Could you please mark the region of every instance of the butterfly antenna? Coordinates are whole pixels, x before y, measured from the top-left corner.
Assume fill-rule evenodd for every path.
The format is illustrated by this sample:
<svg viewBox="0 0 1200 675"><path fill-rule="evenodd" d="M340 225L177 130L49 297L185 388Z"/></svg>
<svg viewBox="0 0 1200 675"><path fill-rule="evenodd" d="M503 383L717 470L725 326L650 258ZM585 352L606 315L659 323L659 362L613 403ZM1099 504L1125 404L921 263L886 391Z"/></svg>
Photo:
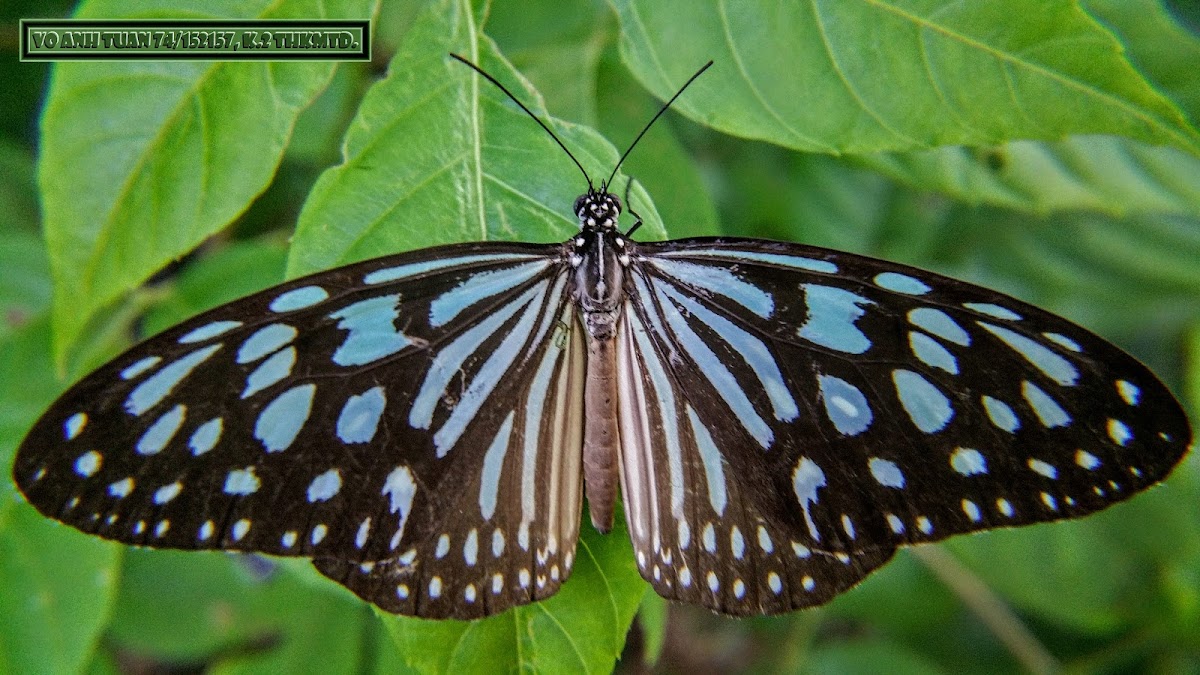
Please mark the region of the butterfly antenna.
<svg viewBox="0 0 1200 675"><path fill-rule="evenodd" d="M593 192L593 185L592 180L581 164L566 146L551 129L502 84L495 78L478 66L465 58L450 52L451 57L468 66L496 86L514 102L547 132L572 160L584 175L589 187L589 192Z"/></svg>
<svg viewBox="0 0 1200 675"><path fill-rule="evenodd" d="M645 126L626 150L617 163L609 177L602 185L606 185L610 184L620 166L633 149L644 135L656 121L690 85L694 81L704 72L713 65L713 61L711 60L693 74L689 79L675 94L672 98L663 105L657 113Z"/></svg>

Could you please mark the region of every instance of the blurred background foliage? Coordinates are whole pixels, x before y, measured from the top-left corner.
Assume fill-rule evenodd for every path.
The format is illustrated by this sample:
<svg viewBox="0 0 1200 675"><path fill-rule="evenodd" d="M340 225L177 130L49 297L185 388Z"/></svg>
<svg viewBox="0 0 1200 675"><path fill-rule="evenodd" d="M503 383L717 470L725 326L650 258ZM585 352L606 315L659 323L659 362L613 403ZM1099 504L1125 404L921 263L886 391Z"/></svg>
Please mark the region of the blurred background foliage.
<svg viewBox="0 0 1200 675"><path fill-rule="evenodd" d="M886 258L994 287L1069 317L1127 349L1153 367L1195 413L1200 403L1200 57L1200 11L1185 2L1098 0L1037 2L723 3L575 0L380 3L229 2L190 4L17 2L0 7L3 47L0 104L0 464L4 465L34 419L67 384L132 342L196 312L303 272L383 253L478 236L554 241L570 230L569 206L582 185L569 162L492 90L479 93L487 121L483 195L445 188L449 198L383 217L367 208L376 196L431 177L441 141L461 151L456 115L395 93L436 84L447 48L464 49L550 115L593 173L603 172L672 90L709 57L718 62L656 126L622 168L639 182L654 228L674 237L720 233L791 240ZM342 672L564 670L809 672L1200 672L1200 484L1193 457L1163 487L1086 521L977 535L898 556L896 561L823 609L741 622L644 596L630 557L616 544L599 568L615 589L609 597L571 596L581 615L601 603L623 607L602 635L568 617L555 627L539 626L537 610L478 626L385 620L296 561L133 550L88 538L37 516L6 479L0 482L0 670L16 672ZM200 64L164 67L177 82L165 86L134 66L17 63L16 20L33 17L305 17L374 15L373 61L258 70ZM282 87L279 99L245 117L248 74L268 72ZM558 217L505 211L499 186L521 190ZM189 202L186 189L205 171L229 186L220 195ZM195 105L217 138L198 138L177 111ZM466 202L488 212L483 234L459 227ZM408 111L428 116L398 139L382 130ZM195 148L218 150L217 166L184 162ZM384 140L392 156L369 155Z"/></svg>

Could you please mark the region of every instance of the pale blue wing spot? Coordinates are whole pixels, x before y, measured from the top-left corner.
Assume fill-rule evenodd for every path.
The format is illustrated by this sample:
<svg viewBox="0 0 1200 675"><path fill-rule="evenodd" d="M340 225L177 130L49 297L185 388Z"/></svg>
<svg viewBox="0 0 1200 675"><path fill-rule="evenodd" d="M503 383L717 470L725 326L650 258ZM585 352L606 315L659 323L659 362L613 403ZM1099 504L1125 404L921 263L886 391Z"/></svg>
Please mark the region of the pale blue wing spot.
<svg viewBox="0 0 1200 675"><path fill-rule="evenodd" d="M819 501L818 490L827 485L825 474L819 466L807 457L801 457L796 466L793 473L793 486L794 492L802 508L809 532L814 541L820 542L821 538L811 514L811 507Z"/></svg>
<svg viewBox="0 0 1200 675"><path fill-rule="evenodd" d="M183 488L182 483L176 482L160 487L155 492L153 498L154 503L158 505L164 505L170 502L181 493Z"/></svg>
<svg viewBox="0 0 1200 675"><path fill-rule="evenodd" d="M982 518L982 514L980 508L973 501L966 499L962 499L961 506L964 512L972 522L980 522Z"/></svg>
<svg viewBox="0 0 1200 675"><path fill-rule="evenodd" d="M285 379L290 376L297 359L297 351L295 347L289 347L276 353L262 363L248 376L245 389L241 395L241 399L245 399Z"/></svg>
<svg viewBox="0 0 1200 675"><path fill-rule="evenodd" d="M953 470L963 476L981 475L988 473L986 458L976 449L959 447L950 455L950 463Z"/></svg>
<svg viewBox="0 0 1200 675"><path fill-rule="evenodd" d="M1069 425L1072 420L1071 416L1049 395L1036 385L1028 381L1022 381L1022 392L1025 399L1041 422L1047 429Z"/></svg>
<svg viewBox="0 0 1200 675"><path fill-rule="evenodd" d="M1118 392L1127 405L1135 406L1139 403L1140 397L1140 388L1132 383L1125 380L1117 380L1115 384Z"/></svg>
<svg viewBox="0 0 1200 675"><path fill-rule="evenodd" d="M399 316L397 306L400 300L398 293L371 298L356 302L330 314L330 318L338 320L338 328L349 332L335 351L332 360L339 366L354 366L368 364L396 353L414 343L394 325Z"/></svg>
<svg viewBox="0 0 1200 675"><path fill-rule="evenodd" d="M82 477L89 478L99 471L102 463L102 456L97 452L93 450L80 455L77 459L74 465L75 472Z"/></svg>
<svg viewBox="0 0 1200 675"><path fill-rule="evenodd" d="M483 262L500 262L511 263L543 258L535 255L510 253L502 254L486 254L470 255L451 258L431 259L377 270L364 275L363 282L367 284L377 284L400 280L452 267Z"/></svg>
<svg viewBox="0 0 1200 675"><path fill-rule="evenodd" d="M729 299L762 318L769 318L774 310L774 301L771 295L760 288L743 280L728 269L685 262L658 257L649 259L651 263L665 274L690 287L702 289Z"/></svg>
<svg viewBox="0 0 1200 675"><path fill-rule="evenodd" d="M925 433L932 433L942 430L952 419L954 412L949 400L939 389L919 374L911 371L898 369L894 371L892 378L900 401L911 420L918 429Z"/></svg>
<svg viewBox="0 0 1200 675"><path fill-rule="evenodd" d="M833 262L819 260L798 256L750 251L730 250L707 250L688 249L684 250L663 252L659 258L674 257L690 257L713 258L729 261L735 263L742 261L771 264L785 267L829 274L836 274L839 270Z"/></svg>
<svg viewBox="0 0 1200 675"><path fill-rule="evenodd" d="M327 501L335 496L339 493L342 486L342 482L340 471L335 468L326 471L314 478L307 490L307 500L311 503Z"/></svg>
<svg viewBox="0 0 1200 675"><path fill-rule="evenodd" d="M399 546L416 491L416 485L410 469L402 464L392 471L386 479L381 494L389 499L389 511L398 516L398 524L397 529L391 540L390 549L394 550Z"/></svg>
<svg viewBox="0 0 1200 675"><path fill-rule="evenodd" d="M1018 314L1006 308L990 303L963 303L963 307L986 315L1005 320L1014 321L1019 321L1023 318Z"/></svg>
<svg viewBox="0 0 1200 675"><path fill-rule="evenodd" d="M64 423L64 436L67 441L74 440L82 431L85 427L89 417L85 413L77 412L69 417Z"/></svg>
<svg viewBox="0 0 1200 675"><path fill-rule="evenodd" d="M178 404L158 418L147 430L139 440L136 446L136 451L143 455L152 455L162 451L171 440L182 425L186 414L186 406Z"/></svg>
<svg viewBox="0 0 1200 675"><path fill-rule="evenodd" d="M478 549L478 533L476 529L471 529L463 545L463 555L464 561L467 565L472 567L477 563Z"/></svg>
<svg viewBox="0 0 1200 675"><path fill-rule="evenodd" d="M1098 457L1089 452L1082 450L1077 450L1075 458L1076 464L1081 467L1090 471L1097 469L1102 464Z"/></svg>
<svg viewBox="0 0 1200 675"><path fill-rule="evenodd" d="M305 286L288 291L275 298L269 305L270 310L277 313L282 313L310 307L326 300L330 296L326 290L318 286Z"/></svg>
<svg viewBox="0 0 1200 675"><path fill-rule="evenodd" d="M253 362L270 354L293 341L299 333L295 327L284 324L271 324L260 329L248 338L240 347L236 358L237 363L242 364Z"/></svg>
<svg viewBox="0 0 1200 675"><path fill-rule="evenodd" d="M179 338L177 343L184 344L189 344L204 341L219 336L243 325L242 322L234 320L225 320L210 323L192 330Z"/></svg>
<svg viewBox="0 0 1200 675"><path fill-rule="evenodd" d="M268 453L279 452L285 450L292 445L309 417L316 387L313 383L294 387L282 393L268 404L259 415L255 424L254 437L260 441Z"/></svg>
<svg viewBox="0 0 1200 675"><path fill-rule="evenodd" d="M444 325L458 316L461 312L483 300L507 291L528 281L544 271L549 265L549 260L518 265L514 267L485 271L472 275L457 286L433 300L430 306L429 324L435 328Z"/></svg>
<svg viewBox="0 0 1200 675"><path fill-rule="evenodd" d="M799 336L823 347L850 354L863 354L871 347L871 340L853 324L866 313L863 307L875 303L859 295L840 288L811 284L802 284L800 288L804 291L807 311L806 321L798 330Z"/></svg>
<svg viewBox="0 0 1200 675"><path fill-rule="evenodd" d="M198 366L215 354L223 346L218 343L194 351L167 365L137 386L130 394L125 403L126 410L132 415L140 415L160 402L185 378Z"/></svg>
<svg viewBox="0 0 1200 675"><path fill-rule="evenodd" d="M250 466L243 469L236 469L228 472L223 489L225 493L236 496L244 496L252 494L258 491L261 486L261 480L255 475L254 467Z"/></svg>
<svg viewBox="0 0 1200 675"><path fill-rule="evenodd" d="M1032 471L1050 479L1057 479L1058 474L1056 467L1044 461L1032 458L1027 461L1028 466Z"/></svg>
<svg viewBox="0 0 1200 675"><path fill-rule="evenodd" d="M114 482L108 486L107 491L110 496L119 499L126 497L133 492L135 483L132 478L128 477Z"/></svg>
<svg viewBox="0 0 1200 675"><path fill-rule="evenodd" d="M736 559L740 560L744 557L745 551L745 541L744 536L739 528L735 524L731 531L730 544L731 552Z"/></svg>
<svg viewBox="0 0 1200 675"><path fill-rule="evenodd" d="M485 453L481 476L479 496L480 512L484 520L490 520L494 514L497 506L501 472L506 455L509 447L514 420L514 413L510 412L502 424L492 442ZM500 534L500 548L503 549L503 537L498 529L495 534ZM493 545L497 541L494 534Z"/></svg>
<svg viewBox="0 0 1200 675"><path fill-rule="evenodd" d="M878 457L874 457L869 460L868 465L871 473L874 478L880 485L891 488L900 489L905 488L905 479L901 471L895 462Z"/></svg>
<svg viewBox="0 0 1200 675"><path fill-rule="evenodd" d="M191 451L194 456L199 456L211 450L219 440L223 431L223 419L219 417L209 420L200 426L192 433L188 444Z"/></svg>
<svg viewBox="0 0 1200 675"><path fill-rule="evenodd" d="M124 380L130 380L139 376L157 365L162 359L157 356L149 356L138 360L121 371L118 375Z"/></svg>
<svg viewBox="0 0 1200 675"><path fill-rule="evenodd" d="M971 342L969 334L945 312L932 308L924 307L911 310L908 314L908 318L911 323L937 337L961 346L969 346Z"/></svg>
<svg viewBox="0 0 1200 675"><path fill-rule="evenodd" d="M838 432L846 436L853 436L861 433L869 427L873 420L873 414L865 397L858 388L838 377L820 374L818 378L819 387L828 418L834 425Z"/></svg>
<svg viewBox="0 0 1200 675"><path fill-rule="evenodd" d="M1113 419L1109 419L1107 423L1107 431L1110 438L1119 446L1126 446L1133 436L1131 431L1125 423L1119 420Z"/></svg>
<svg viewBox="0 0 1200 675"><path fill-rule="evenodd" d="M1015 432L1020 426L1020 420L1010 406L1003 402L990 396L984 395L982 400L986 413L993 424L998 428L1011 433Z"/></svg>
<svg viewBox="0 0 1200 675"><path fill-rule="evenodd" d="M336 427L336 434L343 443L366 443L371 441L376 434L378 425L386 406L386 396L382 386L376 386L358 395L352 395L348 398L339 415Z"/></svg>
<svg viewBox="0 0 1200 675"><path fill-rule="evenodd" d="M1063 386L1073 386L1078 382L1079 372L1069 361L1043 345L1025 336L1006 328L979 321L979 325L997 337L1051 379Z"/></svg>
<svg viewBox="0 0 1200 675"><path fill-rule="evenodd" d="M718 516L723 516L728 501L726 484L722 463L722 457L708 429L702 422L690 405L685 405L686 412L701 459L706 479L709 501L711 506Z"/></svg>
<svg viewBox="0 0 1200 675"><path fill-rule="evenodd" d="M1078 353L1082 352L1082 347L1075 341L1068 337L1058 333L1052 332L1045 332L1041 334L1052 342L1071 351Z"/></svg>
<svg viewBox="0 0 1200 675"><path fill-rule="evenodd" d="M959 375L958 363L955 356L934 339L918 331L909 331L909 338L910 347L914 355L922 362L929 366L941 369L953 375Z"/></svg>
<svg viewBox="0 0 1200 675"><path fill-rule="evenodd" d="M896 292L911 295L922 295L928 293L932 288L920 280L908 275L894 272L884 272L875 276L874 283L879 287Z"/></svg>

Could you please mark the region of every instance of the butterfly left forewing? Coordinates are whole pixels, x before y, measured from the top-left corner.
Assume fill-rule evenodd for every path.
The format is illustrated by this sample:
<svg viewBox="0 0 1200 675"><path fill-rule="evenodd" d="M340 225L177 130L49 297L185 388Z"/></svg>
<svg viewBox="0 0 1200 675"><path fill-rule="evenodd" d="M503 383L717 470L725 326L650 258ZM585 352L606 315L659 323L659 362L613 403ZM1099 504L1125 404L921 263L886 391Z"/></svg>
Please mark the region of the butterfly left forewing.
<svg viewBox="0 0 1200 675"><path fill-rule="evenodd" d="M578 438L579 357L571 331L572 309L558 246L475 244L434 249L369 261L300 279L212 310L131 349L68 390L35 425L18 452L13 475L31 503L43 512L87 532L129 543L176 548L215 548L304 556L331 561L322 571L379 567L389 570L390 610L430 616L476 616L548 595L567 574L578 526L580 469L562 449ZM505 578L493 594L497 573Z"/></svg>
<svg viewBox="0 0 1200 675"><path fill-rule="evenodd" d="M721 611L738 614L804 605L805 597L781 599L791 589L808 587L814 605L834 595L816 595L822 581L848 587L890 556L895 546L993 527L1080 516L1121 500L1165 477L1186 451L1191 435L1185 416L1170 394L1146 368L1099 338L1060 318L996 293L900 265L791 244L745 240L688 240L637 245L625 336L627 360L645 364L641 387L629 386L621 406L645 406L659 421L623 427L622 436L647 437L646 442L625 444L624 467L653 463L673 478L639 499L635 480L629 529L666 533L641 542L643 555L674 558L692 537L687 577L714 575L699 600ZM781 553L794 542L796 573L776 582ZM645 565L641 573L669 598L680 594L656 580L666 571ZM810 573L812 554L849 563Z"/></svg>

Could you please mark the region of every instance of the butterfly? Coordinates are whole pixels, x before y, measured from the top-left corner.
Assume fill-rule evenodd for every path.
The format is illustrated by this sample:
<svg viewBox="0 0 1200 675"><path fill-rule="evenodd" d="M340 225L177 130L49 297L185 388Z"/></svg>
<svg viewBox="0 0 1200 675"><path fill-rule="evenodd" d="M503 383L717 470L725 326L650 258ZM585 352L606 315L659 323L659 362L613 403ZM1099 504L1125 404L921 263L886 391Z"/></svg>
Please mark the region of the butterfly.
<svg viewBox="0 0 1200 675"><path fill-rule="evenodd" d="M1147 367L1078 325L997 292L899 264L792 243L726 237L640 242L617 225L628 204L609 190L612 176L574 201L580 231L561 244L471 242L391 255L299 278L205 312L135 346L70 387L39 419L17 451L13 478L30 503L46 515L103 538L153 547L247 551L308 558L319 572L387 612L430 618L476 619L553 595L572 573L585 495L592 528L609 531L619 492L640 573L661 596L731 615L775 614L826 603L890 560L899 547L975 531L1083 516L1122 501L1164 479L1190 447L1192 433L1180 404Z"/></svg>

